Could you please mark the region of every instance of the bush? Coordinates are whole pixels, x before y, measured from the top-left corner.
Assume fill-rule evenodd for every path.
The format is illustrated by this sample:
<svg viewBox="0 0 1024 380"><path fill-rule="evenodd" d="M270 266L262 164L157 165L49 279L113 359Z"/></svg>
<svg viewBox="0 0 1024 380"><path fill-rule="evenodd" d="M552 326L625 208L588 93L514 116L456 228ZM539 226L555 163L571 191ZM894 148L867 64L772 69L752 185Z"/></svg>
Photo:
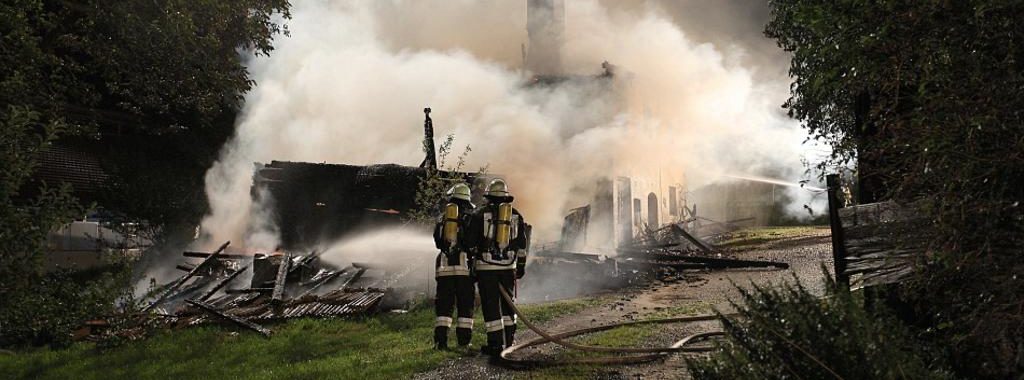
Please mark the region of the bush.
<svg viewBox="0 0 1024 380"><path fill-rule="evenodd" d="M741 302L732 304L738 311L736 315L720 317L727 334L719 352L706 359L689 360L690 371L695 379L844 379L949 378L953 377L939 364L942 352L931 347L885 311L866 312L853 293L845 290L829 291L824 298L814 295L797 281L774 288L754 287L750 290L740 289ZM826 282L827 289L837 289L830 277Z"/></svg>
<svg viewBox="0 0 1024 380"><path fill-rule="evenodd" d="M789 74L795 79L787 106L790 115L802 121L814 139L830 144L833 157L821 167L857 162L858 200L865 203L888 199L919 204L924 223L903 238L928 242L926 257L917 263L917 276L893 295L909 306L907 321L930 328L933 339L942 339L951 351L951 363L960 376L998 379L1017 378L1024 372L1024 288L1021 255L1024 244L1024 153L1024 65L1024 23L1020 23L1024 3L977 0L957 1L864 1L770 0L771 16L765 33L793 56Z"/></svg>
<svg viewBox="0 0 1024 380"><path fill-rule="evenodd" d="M3 333L0 337L0 346L33 346L48 345L52 347L64 347L70 345L73 331L81 326L84 321L109 315L115 312L116 300L126 292L127 276L130 272L125 266L117 265L108 268L102 272L85 275L66 270L49 273L38 277L32 287L8 293L4 308L0 310L0 327Z"/></svg>
<svg viewBox="0 0 1024 380"><path fill-rule="evenodd" d="M128 272L126 263L109 266L107 272L87 273L73 273L69 271L45 272L43 262L49 232L85 213L86 208L80 205L68 186L52 187L43 185L33 198L21 195L38 163L36 155L66 131L66 125L58 121L43 121L40 112L24 106L9 106L0 110L0 156L5 165L0 170L0 279L0 347L35 345L64 345L70 342L71 332L86 319L110 312L116 299L125 292Z"/></svg>

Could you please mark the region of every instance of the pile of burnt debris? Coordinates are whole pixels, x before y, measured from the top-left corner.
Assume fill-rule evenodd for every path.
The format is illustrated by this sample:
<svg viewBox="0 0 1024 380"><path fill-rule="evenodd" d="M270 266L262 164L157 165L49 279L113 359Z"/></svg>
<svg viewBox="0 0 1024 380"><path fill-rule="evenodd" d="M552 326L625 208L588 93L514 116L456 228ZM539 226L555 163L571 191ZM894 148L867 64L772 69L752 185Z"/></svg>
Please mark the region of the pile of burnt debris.
<svg viewBox="0 0 1024 380"><path fill-rule="evenodd" d="M113 319L89 321L82 337L116 334L130 337L146 335L145 329L192 326L207 323L231 323L267 336L272 335L264 323L299 317L350 317L378 312L397 299L409 298L396 283L416 268L411 267L389 268L355 263L342 268L320 259L318 252L299 254L288 252L245 254L227 253L228 241L212 252L182 252L187 262L175 266L182 274L173 280L154 289L147 301L140 306L142 313L134 314L129 323L119 323ZM534 254L529 264L529 278L520 290L520 297L528 302L569 297L601 290L643 284L653 280L665 282L690 281L692 271L737 268L788 268L788 264L782 262L735 259L709 242L723 231L734 229L720 224L715 233L706 233L701 238L689 231L707 231L707 228L681 221L655 230L647 229L628 244L621 245L610 255L562 250L557 243L533 248ZM565 278L572 278L574 286L567 286Z"/></svg>
<svg viewBox="0 0 1024 380"><path fill-rule="evenodd" d="M789 265L785 262L737 259L728 257L729 253L719 249L711 242L725 234L738 228L734 225L705 219L703 225L695 220L669 224L657 229L646 229L629 243L620 245L612 255L566 251L556 244L537 248L532 272L570 273L577 272L586 274L577 277L584 281L594 282L583 286L592 288L596 286L611 288L643 283L652 280L665 282L688 281L687 271L731 269L788 269ZM689 231L701 231L702 238Z"/></svg>
<svg viewBox="0 0 1024 380"><path fill-rule="evenodd" d="M155 290L155 295L142 311L162 318L165 324L173 326L188 326L211 322L230 322L268 336L272 332L258 323L260 322L302 317L343 317L375 312L388 292L388 287L398 276L382 269L356 263L342 269L321 260L317 252L301 255L288 252L269 254L225 254L229 241L212 252L183 252L184 257L201 260L197 262L176 265L185 274Z"/></svg>

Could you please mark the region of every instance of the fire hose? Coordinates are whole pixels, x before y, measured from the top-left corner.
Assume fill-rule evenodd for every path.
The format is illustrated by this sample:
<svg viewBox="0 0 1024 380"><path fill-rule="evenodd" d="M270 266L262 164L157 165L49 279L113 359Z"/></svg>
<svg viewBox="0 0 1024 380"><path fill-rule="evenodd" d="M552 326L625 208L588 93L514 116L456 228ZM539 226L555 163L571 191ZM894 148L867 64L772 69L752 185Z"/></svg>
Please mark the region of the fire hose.
<svg viewBox="0 0 1024 380"><path fill-rule="evenodd" d="M500 293L515 314L532 331L541 337L506 348L500 353L501 364L512 366L553 366L569 364L633 364L653 361L677 352L707 352L715 349L710 346L687 346L692 343L709 338L724 335L722 331L707 332L689 335L668 347L615 347L583 345L564 340L571 337L633 325L651 324L679 323L718 320L717 315L703 315L627 322L598 326L565 332L552 335L534 325L522 314L503 285L499 287ZM565 359L511 359L511 354L523 348L544 344L549 342L571 349L588 352L599 352L641 354L637 355Z"/></svg>

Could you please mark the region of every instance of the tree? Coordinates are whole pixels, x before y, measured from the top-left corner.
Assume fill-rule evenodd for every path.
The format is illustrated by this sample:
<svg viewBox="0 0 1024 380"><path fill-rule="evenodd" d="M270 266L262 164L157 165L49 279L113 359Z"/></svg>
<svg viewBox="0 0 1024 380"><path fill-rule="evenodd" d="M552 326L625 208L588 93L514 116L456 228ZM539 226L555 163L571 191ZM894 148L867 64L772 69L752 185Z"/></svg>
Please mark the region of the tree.
<svg viewBox="0 0 1024 380"><path fill-rule="evenodd" d="M899 294L916 310L917 324L928 328L933 338L951 346L952 356L960 375L1002 378L1024 370L1024 313L1024 283L1015 276L1021 272L1020 254L1024 241L1024 219L1020 202L1024 193L1024 126L1021 111L1024 101L1024 26L1019 22L1024 5L1016 2L968 1L844 1L772 0L772 17L765 32L793 55L790 74L794 79L791 98L785 104L791 115L803 121L812 135L833 145L833 163L857 160L862 192L875 192L865 199L889 198L917 202L932 222L906 239L921 238L929 240L928 255L919 265L919 276Z"/></svg>
<svg viewBox="0 0 1024 380"><path fill-rule="evenodd" d="M125 156L109 155L108 166L113 175L111 190L132 190L107 199L114 208L158 225L196 217L198 207L180 208L201 189L201 175L233 128L234 115L244 94L253 84L242 62L240 49L268 55L274 35L286 31L280 21L289 17L287 0L199 1L171 0L100 1L14 0L0 4L0 152L5 167L0 171L0 257L0 345L64 342L77 319L112 305L95 291L98 280L65 282L43 272L40 264L48 231L84 214L70 187L47 183L40 191L26 191L27 182L38 163L38 154L56 141L78 141L118 151L127 148ZM155 194L170 195L153 203L146 200ZM160 171L162 162L164 168L183 167L179 172Z"/></svg>
<svg viewBox="0 0 1024 380"><path fill-rule="evenodd" d="M427 166L425 176L420 179L415 198L415 208L409 211L406 217L413 222L428 225L434 223L441 212L442 203L447 192L455 183L468 181L466 174L461 172L468 154L473 150L467 145L462 153L458 156L454 165L446 165L447 159L451 152L455 137L449 134L438 148L437 157L437 169ZM474 177L479 178L486 173L486 168L482 168ZM429 149L425 141L423 150Z"/></svg>
<svg viewBox="0 0 1024 380"><path fill-rule="evenodd" d="M60 141L98 147L112 178L110 195L101 200L104 205L158 225L195 222L205 208L201 194L203 173L215 159L221 145L233 132L234 118L244 93L254 84L243 64L241 50L267 55L272 49L272 37L287 30L280 21L289 17L287 0L201 1L168 0L92 1L15 0L0 6L4 50L0 59L0 104L24 105L39 113L43 121L56 120L68 125ZM135 199L134 194L159 195L165 197L158 202Z"/></svg>

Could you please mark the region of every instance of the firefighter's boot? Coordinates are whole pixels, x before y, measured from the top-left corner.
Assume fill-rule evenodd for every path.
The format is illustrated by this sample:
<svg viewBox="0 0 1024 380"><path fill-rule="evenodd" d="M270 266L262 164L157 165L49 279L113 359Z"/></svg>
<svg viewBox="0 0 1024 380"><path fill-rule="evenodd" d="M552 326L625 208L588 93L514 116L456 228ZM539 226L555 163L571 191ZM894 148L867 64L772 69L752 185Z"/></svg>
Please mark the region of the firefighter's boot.
<svg viewBox="0 0 1024 380"><path fill-rule="evenodd" d="M434 334L434 348L438 350L448 350L448 333L449 327L444 327L439 326L435 327Z"/></svg>

